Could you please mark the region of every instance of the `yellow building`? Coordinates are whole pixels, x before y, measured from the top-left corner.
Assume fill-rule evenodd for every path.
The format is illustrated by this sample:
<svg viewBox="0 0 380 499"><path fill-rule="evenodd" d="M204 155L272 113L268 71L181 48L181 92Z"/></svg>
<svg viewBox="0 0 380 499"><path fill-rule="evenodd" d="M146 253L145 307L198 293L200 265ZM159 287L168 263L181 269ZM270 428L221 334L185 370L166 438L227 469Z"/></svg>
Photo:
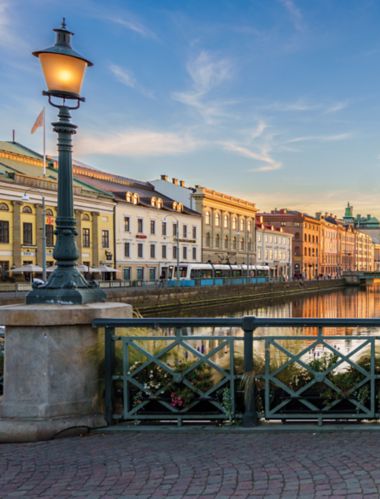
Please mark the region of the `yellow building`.
<svg viewBox="0 0 380 499"><path fill-rule="evenodd" d="M47 248L47 265L54 265L53 248L55 241L54 231L57 203L57 167L52 160L48 162L47 172L44 177L42 156L15 142L0 142L0 269L4 280L9 270L27 264L42 265L42 255L43 199L45 200L46 212L45 224ZM103 264L114 265L114 242L113 217L115 204L111 195L98 190L80 181L74 180L74 204L78 235L77 242L80 253L79 262L96 268Z"/></svg>
<svg viewBox="0 0 380 499"><path fill-rule="evenodd" d="M195 186L195 190L192 196L195 210L202 214L202 262L223 263L227 262L240 264L245 263L253 265L256 261L255 220L257 209L255 203L200 186Z"/></svg>

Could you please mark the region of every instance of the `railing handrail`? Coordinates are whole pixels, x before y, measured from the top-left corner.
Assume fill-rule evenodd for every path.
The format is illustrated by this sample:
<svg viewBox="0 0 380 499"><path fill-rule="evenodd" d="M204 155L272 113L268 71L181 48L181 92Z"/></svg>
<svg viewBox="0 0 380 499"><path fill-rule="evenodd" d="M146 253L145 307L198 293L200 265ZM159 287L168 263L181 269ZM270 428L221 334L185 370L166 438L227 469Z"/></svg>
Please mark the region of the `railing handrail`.
<svg viewBox="0 0 380 499"><path fill-rule="evenodd" d="M227 327L237 327L246 330L253 330L259 327L357 327L361 326L372 327L376 327L380 326L380 318L370 318L366 319L358 318L265 318L253 316L245 316L240 318L211 318L207 317L203 318L164 318L160 317L156 318L108 318L97 319L92 322L93 326L98 327L158 327L162 326L175 327L204 327L208 326Z"/></svg>

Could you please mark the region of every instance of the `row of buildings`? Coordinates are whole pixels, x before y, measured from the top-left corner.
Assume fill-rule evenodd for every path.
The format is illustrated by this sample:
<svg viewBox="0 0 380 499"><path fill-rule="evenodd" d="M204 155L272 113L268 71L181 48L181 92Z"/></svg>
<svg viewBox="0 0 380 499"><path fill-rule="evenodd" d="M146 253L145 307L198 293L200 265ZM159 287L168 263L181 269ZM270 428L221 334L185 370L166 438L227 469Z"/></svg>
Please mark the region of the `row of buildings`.
<svg viewBox="0 0 380 499"><path fill-rule="evenodd" d="M203 262L235 264L268 265L273 276L286 279L294 277L311 279L318 276L335 277L347 270L377 270L376 258L380 250L379 222L372 217L353 217L352 207L348 205L345 215L341 220L332 215L319 213L314 216L290 210L274 210L270 213L259 213L255 203L197 185L188 187L184 181L162 175L160 179L148 182L137 180L103 171L75 162L73 167L74 181L74 201L80 257L79 262L106 278L145 281L154 281L165 275L166 270L178 262L196 263ZM42 266L42 234L44 217L47 249L47 266L53 266L54 229L57 201L57 161L50 158L45 172L41 155L16 142L0 142L0 270L3 279L9 279L13 269L29 264Z"/></svg>

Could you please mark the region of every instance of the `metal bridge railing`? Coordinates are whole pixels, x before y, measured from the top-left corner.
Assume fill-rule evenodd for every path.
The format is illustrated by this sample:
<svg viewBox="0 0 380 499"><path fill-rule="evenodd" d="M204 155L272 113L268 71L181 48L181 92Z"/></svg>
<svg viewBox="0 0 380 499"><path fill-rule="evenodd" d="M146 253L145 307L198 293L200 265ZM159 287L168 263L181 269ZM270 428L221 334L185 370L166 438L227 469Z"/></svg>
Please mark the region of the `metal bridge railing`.
<svg viewBox="0 0 380 499"><path fill-rule="evenodd" d="M380 418L380 339L372 328L380 329L380 319L324 319L243 317L239 318L162 318L140 319L96 319L92 325L105 328L104 395L106 420L108 424L119 421L148 420L176 420L179 424L185 420L241 420L245 426L255 425L259 419L272 420L346 420L372 420ZM208 331L192 334L192 328L212 328L212 334Z"/></svg>

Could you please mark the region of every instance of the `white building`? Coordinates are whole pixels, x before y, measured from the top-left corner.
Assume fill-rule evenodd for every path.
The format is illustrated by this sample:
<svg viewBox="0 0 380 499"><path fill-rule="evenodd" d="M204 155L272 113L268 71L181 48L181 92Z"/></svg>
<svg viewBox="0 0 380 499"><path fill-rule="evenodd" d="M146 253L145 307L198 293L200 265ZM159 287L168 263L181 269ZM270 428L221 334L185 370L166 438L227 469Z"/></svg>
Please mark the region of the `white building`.
<svg viewBox="0 0 380 499"><path fill-rule="evenodd" d="M175 266L178 262L199 262L201 258L201 215L183 205L184 204L157 192L151 183L136 180L98 171L88 168L83 170L83 180L101 190L112 193L116 202L115 213L115 248L117 277L124 280L141 281L154 281L166 274L166 270L171 266ZM177 225L179 236L177 240Z"/></svg>
<svg viewBox="0 0 380 499"><path fill-rule="evenodd" d="M261 219L256 225L256 263L259 265L268 265L271 270L271 275L276 278L282 278L286 280L291 279L292 259L292 241L293 235L288 233L283 232L283 228L276 229L272 226L265 225Z"/></svg>

